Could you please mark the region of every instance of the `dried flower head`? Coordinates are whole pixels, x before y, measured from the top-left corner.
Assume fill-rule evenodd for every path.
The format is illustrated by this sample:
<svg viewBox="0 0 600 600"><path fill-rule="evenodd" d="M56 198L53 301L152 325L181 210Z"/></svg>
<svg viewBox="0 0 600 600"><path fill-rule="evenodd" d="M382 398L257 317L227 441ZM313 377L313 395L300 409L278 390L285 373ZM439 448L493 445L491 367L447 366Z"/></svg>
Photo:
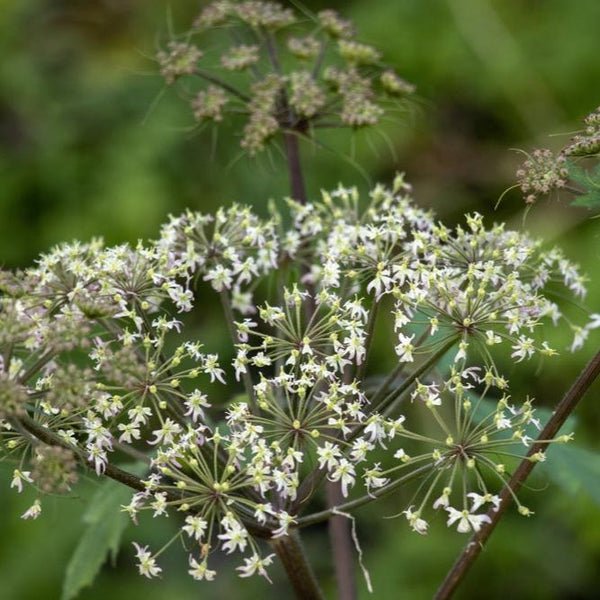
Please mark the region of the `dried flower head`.
<svg viewBox="0 0 600 600"><path fill-rule="evenodd" d="M566 158L561 155L555 157L551 151L547 149L536 149L525 161L516 173L517 180L524 195L526 204L532 204L541 196L547 195L554 190L560 189L566 185L568 173L566 166Z"/></svg>
<svg viewBox="0 0 600 600"><path fill-rule="evenodd" d="M257 43L237 43L226 50L220 61L221 69L210 63L192 42L171 42L158 56L161 72L169 84L186 75L194 75L194 81L205 81L210 85L195 92L192 108L197 120L220 122L230 113L245 116L241 145L251 157L262 151L281 134L291 133L312 138L319 129L334 127L363 128L378 125L390 102L401 102L414 91L414 87L381 63L381 54L375 47L357 40L353 25L331 10L321 11L312 22L297 18L293 11L275 2L248 1L232 2L217 0L204 8L195 23L190 36L202 35L207 29L225 26L240 32L234 37L239 40L252 39ZM246 72L232 79L231 71ZM223 93L217 95L215 87Z"/></svg>

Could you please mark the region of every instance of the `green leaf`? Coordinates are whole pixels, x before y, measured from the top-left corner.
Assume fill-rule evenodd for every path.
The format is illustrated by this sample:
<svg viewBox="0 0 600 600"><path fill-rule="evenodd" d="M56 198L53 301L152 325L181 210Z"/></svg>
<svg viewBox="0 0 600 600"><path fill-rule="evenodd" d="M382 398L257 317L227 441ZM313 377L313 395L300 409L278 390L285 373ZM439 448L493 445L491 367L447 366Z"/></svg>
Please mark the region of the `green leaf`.
<svg viewBox="0 0 600 600"><path fill-rule="evenodd" d="M591 190L584 194L578 197L573 201L571 203L572 206L581 207L592 209L600 207L600 191Z"/></svg>
<svg viewBox="0 0 600 600"><path fill-rule="evenodd" d="M71 600L77 596L82 589L92 584L100 569L109 554L114 561L118 552L122 533L128 523L128 517L120 510L120 506L128 503L132 493L130 489L117 482L107 479L102 484L93 497L83 517L83 521L87 526L67 566L62 593L61 600ZM127 470L131 472L142 472L143 468L130 466Z"/></svg>
<svg viewBox="0 0 600 600"><path fill-rule="evenodd" d="M582 491L588 494L595 503L600 505L600 453L572 444L552 444L548 450L548 460L540 465L549 478L569 494L574 495L578 494Z"/></svg>
<svg viewBox="0 0 600 600"><path fill-rule="evenodd" d="M591 209L600 207L600 165L597 165L594 170L586 170L576 165L572 162L568 163L568 171L569 177L581 187L585 191L570 204L573 206L583 207Z"/></svg>

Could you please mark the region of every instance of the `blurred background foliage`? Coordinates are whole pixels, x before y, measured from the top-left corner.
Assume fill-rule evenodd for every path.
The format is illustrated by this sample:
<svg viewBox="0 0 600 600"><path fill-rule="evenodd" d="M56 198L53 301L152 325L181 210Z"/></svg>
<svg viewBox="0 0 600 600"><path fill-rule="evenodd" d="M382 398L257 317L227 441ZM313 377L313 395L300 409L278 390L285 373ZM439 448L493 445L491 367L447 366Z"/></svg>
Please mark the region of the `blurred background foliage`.
<svg viewBox="0 0 600 600"><path fill-rule="evenodd" d="M42 250L62 241L102 236L110 244L156 236L161 221L187 207L207 212L233 201L248 203L264 212L267 200L287 195L285 167L276 152L253 160L239 156L238 138L223 129L217 137L196 130L189 107L158 78L154 55L169 33L185 31L199 10L199 2L187 0L0 0L0 263L6 267L27 267ZM477 209L488 221L507 220L512 227L521 228L524 207L517 191L507 195L498 211L493 208L501 192L512 184L520 157L510 148L561 147L599 102L600 60L600 2L555 0L360 0L340 2L303 1L308 9L335 8L358 23L363 40L377 45L402 76L418 85L419 96L406 116L386 123L382 135L332 138L330 152L304 146L308 190L313 195L340 182L366 190L373 181L389 181L395 171L406 171L420 205L433 208L449 225L461 221L463 212ZM537 515L529 521L509 513L458 594L457 598L596 599L600 585L600 486L598 385L594 386L577 412L576 442L591 451L584 462L565 460L554 478L543 468L534 474L522 496ZM35 523L17 519L30 499L8 492L8 472L1 473L4 489L0 498L0 600L59 599L66 565L84 529L85 502L99 485L92 477L79 496L46 503L45 514ZM381 519L398 512L410 496L407 491L359 510L358 527L378 598L429 598L466 539L446 529L441 517L435 521L428 537L412 535L405 522ZM134 538L157 548L169 537L169 523L142 519L140 527L127 529L115 565L106 564L94 584L79 596L87 599L163 599L291 597L280 570L274 568L274 586L262 580L241 581L231 573L234 565L218 564L219 576L213 584L197 584L188 577L185 553L172 547L161 557L164 579L150 582L135 575L130 541ZM535 207L525 222L531 231L563 246L591 277L588 305L594 313L600 310L599 223L585 210L556 199ZM597 335L575 356L565 351L571 335L563 331L552 338L562 355L540 370L531 364L502 364L515 389L525 390L543 406L554 405L598 343ZM306 532L306 542L316 570L331 598L333 585L325 528L316 527ZM216 304L205 301L206 310L193 321L212 349L227 353L226 334L215 325ZM378 334L375 362L384 370L393 360L384 327ZM356 169L346 157L351 155L363 170ZM361 597L370 597L361 580Z"/></svg>

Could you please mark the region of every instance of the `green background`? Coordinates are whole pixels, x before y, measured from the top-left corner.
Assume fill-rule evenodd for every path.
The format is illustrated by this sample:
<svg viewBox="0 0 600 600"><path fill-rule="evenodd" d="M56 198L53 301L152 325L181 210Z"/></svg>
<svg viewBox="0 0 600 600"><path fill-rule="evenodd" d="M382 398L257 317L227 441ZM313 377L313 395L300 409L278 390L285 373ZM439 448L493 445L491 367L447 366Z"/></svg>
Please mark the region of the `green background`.
<svg viewBox="0 0 600 600"><path fill-rule="evenodd" d="M170 30L184 31L197 13L199 3L185 0L0 0L0 263L6 267L27 267L41 251L61 241L103 236L109 244L155 236L168 215L188 207L206 212L233 201L248 203L263 212L268 198L279 199L288 192L284 165L276 155L239 159L238 138L223 129L215 141L209 133L196 131L188 106L158 78L153 57ZM309 8L336 7L360 26L361 38L382 48L387 61L418 87L418 98L406 118L386 122L383 130L394 148L393 153L380 135L336 137L334 152L303 148L309 194L342 182L366 190L373 181L389 182L395 171L406 171L420 205L434 209L449 225L460 221L465 211L478 210L488 221L507 220L513 228L522 228L523 205L517 192L508 195L497 212L493 208L500 194L512 184L520 157L511 148L562 147L583 117L600 103L600 2L556 0L362 0L326 3L306 0ZM562 465L561 486L540 471L521 496L537 515L528 521L509 513L461 588L456 598L584 599L597 597L600 586L600 463L596 454L588 455L584 472L570 464ZM46 500L43 517L32 523L18 519L30 499L8 491L9 472L4 468L0 500L0 600L59 599L66 565L84 528L81 516L98 483L92 477L75 498ZM408 492L359 510L358 529L377 598L430 598L466 538L447 530L439 518L426 538L411 533L403 520L382 520L404 508ZM217 582L196 584L187 574L186 554L174 547L161 556L162 579L150 582L135 575L131 539L157 548L170 537L170 523L143 519L141 526L128 528L115 566L106 564L94 585L80 594L85 600L291 597L278 566L272 569L274 585L255 579L242 581L231 575L237 563L219 562ZM564 247L592 278L587 303L593 312L600 312L599 223L585 210L568 207L568 198L554 198L536 207L527 217L526 228ZM563 350L570 342L569 336L558 333L551 338L562 354L539 372L531 365L503 365L514 386L537 398L539 405L553 406L599 342L596 335L574 356ZM577 411L576 440L583 447L598 451L599 412L596 405L600 386L595 385ZM306 543L319 577L332 598L333 585L325 528L316 527L306 533ZM205 315L196 317L197 327L206 326L215 349L226 348L225 332L215 327L210 305ZM381 331L376 352L382 368L392 363ZM362 172L343 157L353 152ZM361 597L370 597L358 573Z"/></svg>

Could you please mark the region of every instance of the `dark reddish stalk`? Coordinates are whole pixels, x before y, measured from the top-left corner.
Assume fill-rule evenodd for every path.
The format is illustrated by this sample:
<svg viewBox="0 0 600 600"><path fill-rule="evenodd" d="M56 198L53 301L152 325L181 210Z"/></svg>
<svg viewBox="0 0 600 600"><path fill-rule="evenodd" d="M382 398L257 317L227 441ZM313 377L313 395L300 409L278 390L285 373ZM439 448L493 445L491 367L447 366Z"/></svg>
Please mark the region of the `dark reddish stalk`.
<svg viewBox="0 0 600 600"><path fill-rule="evenodd" d="M318 585L317 581L303 550L298 533L291 531L288 535L271 539L270 543L275 551L283 566L294 590L297 600L323 600L324 597Z"/></svg>
<svg viewBox="0 0 600 600"><path fill-rule="evenodd" d="M284 135L291 192L293 199L306 205L307 199L301 165L298 134L295 132L287 132Z"/></svg>
<svg viewBox="0 0 600 600"><path fill-rule="evenodd" d="M519 465L506 487L500 493L501 502L498 511L490 510L487 514L491 522L483 524L479 532L473 535L449 572L434 597L435 600L447 600L452 596L474 562L512 500L511 490L516 494L529 476L536 463L525 458ZM539 435L538 440L546 440L551 439L555 436L584 395L600 373L600 350L584 368L557 407L549 421ZM546 448L547 444L542 442L535 442L527 453L528 457L537 452Z"/></svg>
<svg viewBox="0 0 600 600"><path fill-rule="evenodd" d="M355 574L353 549L351 543L351 523L345 516L335 515L329 518L328 526L334 561L338 596L339 600L353 600L357 598L357 594ZM340 506L344 501L339 483L328 481L326 486L328 507Z"/></svg>

